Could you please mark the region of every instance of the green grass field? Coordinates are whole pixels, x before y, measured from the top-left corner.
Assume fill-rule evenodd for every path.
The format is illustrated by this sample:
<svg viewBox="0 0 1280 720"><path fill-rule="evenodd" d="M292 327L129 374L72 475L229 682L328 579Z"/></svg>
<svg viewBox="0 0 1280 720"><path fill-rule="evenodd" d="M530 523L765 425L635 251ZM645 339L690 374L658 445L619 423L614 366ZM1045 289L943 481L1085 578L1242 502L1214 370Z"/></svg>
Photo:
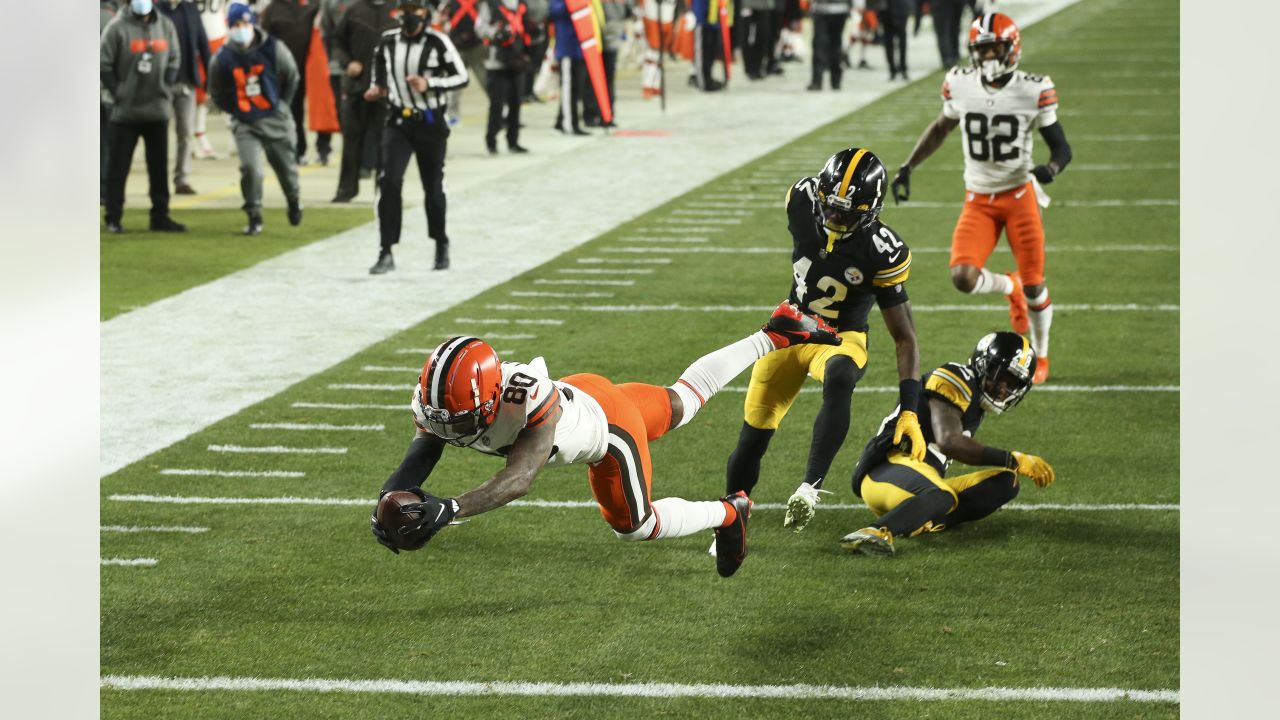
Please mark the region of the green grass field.
<svg viewBox="0 0 1280 720"><path fill-rule="evenodd" d="M103 675L363 680L629 684L656 683L914 688L1110 688L1177 691L1179 684L1179 427L1178 104L1176 3L1084 1L1025 31L1023 68L1053 75L1074 163L1049 190L1056 204L1046 212L1048 280L1055 302L1051 380L1008 416L989 419L979 437L990 444L1041 454L1054 464L1059 480L1045 491L1026 483L1016 505L1051 503L1055 509L1006 510L968 528L901 543L891 560L843 555L836 540L872 519L866 509L826 509L801 536L782 530L782 511L757 508L750 527L751 555L734 579L720 579L706 553L709 534L658 543L619 543L593 508L509 507L445 531L422 552L394 556L375 544L366 521L378 489L414 433L406 403L425 349L460 331L535 336L492 341L506 358L545 356L554 377L589 370L623 381L671 382L696 356L754 331L786 291L791 268L781 200L790 179L814 172L843 145L867 145L895 168L939 108L940 73L897 92L556 259L102 480L102 525L207 527L204 533L103 533L103 558L157 558L155 567L102 567L101 666ZM420 697L406 694L103 689L104 717L191 717L588 717L1173 718L1176 702L962 701L495 696ZM954 207L887 207L883 217L916 252L909 283L925 367L966 358L980 335L1008 325L1002 297L965 297L949 285L946 250L963 191L958 134L913 177L913 201ZM743 375L688 426L654 444L654 497L716 498L741 420ZM827 480L833 503L854 503L847 481L862 445L895 402L892 345L878 317L872 317L870 368L854 397L852 431ZM707 234L707 247L777 247L777 254L625 252L624 248L699 247L625 240L691 216L708 193L765 195L738 226ZM783 503L801 479L819 395L802 395L773 441L755 497L758 503ZM630 286L560 287L534 283L568 267L612 267L579 260L672 257L670 265L616 266L653 269ZM501 467L494 458L450 449L427 485L446 497L472 487ZM118 495L351 499L350 505L172 504L112 499ZM584 468L544 470L528 499L589 501ZM345 454L285 455L210 453L210 445L343 447ZM254 423L382 424L384 430L348 433L252 429ZM305 472L304 478L190 477L160 472L186 468ZM104 281L103 312L143 301ZM480 317L561 319L562 325L474 325ZM612 293L589 301L512 294L555 290ZM393 409L312 409L295 403L400 405ZM1153 509L1085 509L1104 504L1151 504ZM1002 250L990 266L1012 270L1012 257ZM388 385L390 390L332 388L348 384ZM631 309L672 303L689 311Z"/></svg>

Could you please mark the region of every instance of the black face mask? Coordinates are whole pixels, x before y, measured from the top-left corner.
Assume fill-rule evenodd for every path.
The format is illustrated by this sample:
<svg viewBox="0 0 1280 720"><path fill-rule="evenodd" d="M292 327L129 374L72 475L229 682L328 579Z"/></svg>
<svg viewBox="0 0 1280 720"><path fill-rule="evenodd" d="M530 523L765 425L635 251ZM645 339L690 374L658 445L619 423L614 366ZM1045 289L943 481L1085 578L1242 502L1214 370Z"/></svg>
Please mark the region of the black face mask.
<svg viewBox="0 0 1280 720"><path fill-rule="evenodd" d="M419 33L426 24L426 19L416 14L406 12L401 14L400 21L403 33L407 36L413 36Z"/></svg>

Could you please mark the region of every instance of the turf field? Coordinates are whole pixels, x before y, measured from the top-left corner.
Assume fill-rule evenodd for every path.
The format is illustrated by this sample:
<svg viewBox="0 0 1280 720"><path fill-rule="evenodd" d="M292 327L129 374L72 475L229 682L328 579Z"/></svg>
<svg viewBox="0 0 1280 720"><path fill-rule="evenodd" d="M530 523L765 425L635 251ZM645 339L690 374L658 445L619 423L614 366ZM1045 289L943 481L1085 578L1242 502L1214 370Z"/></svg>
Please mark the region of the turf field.
<svg viewBox="0 0 1280 720"><path fill-rule="evenodd" d="M893 560L844 556L835 541L872 518L849 492L847 479L863 443L896 400L892 343L873 313L870 368L854 398L853 427L827 483L836 494L801 536L783 530L779 508L800 481L819 395L802 395L773 441L756 493L749 559L734 579L719 579L706 552L711 534L644 545L618 543L593 508L582 467L545 470L526 501L446 530L422 552L393 556L374 543L366 522L379 485L397 464L413 430L406 402L427 348L462 330L488 337L505 358L545 356L554 376L589 370L617 379L669 383L695 356L753 332L787 290L791 268L781 198L791 180L816 171L831 152L849 144L867 145L895 168L939 108L940 74L910 86L439 316L102 480L102 557L143 563L101 568L103 715L113 717L334 717L438 714L453 717L743 717L1176 718L1179 681L1178 540L1178 31L1176 3L1087 0L1025 31L1023 69L1051 74L1062 98L1060 117L1074 151L1073 165L1047 190L1048 283L1055 301L1051 380L1008 416L989 419L980 434L987 443L1044 455L1057 468L1058 482L1046 491L1027 484L1015 505L971 527L901 543ZM958 133L913 176L913 202L883 215L915 251L910 291L926 367L966 358L981 334L1008 325L1002 298L961 296L948 281L947 248L963 191ZM653 445L655 497L713 498L723 493L724 465L740 427L743 375L686 427ZM462 492L497 470L499 460L451 449L427 485L440 496ZM166 689L157 677L192 678L191 689ZM1011 255L1001 251L991 266L1012 270ZM121 690L153 682L163 689Z"/></svg>

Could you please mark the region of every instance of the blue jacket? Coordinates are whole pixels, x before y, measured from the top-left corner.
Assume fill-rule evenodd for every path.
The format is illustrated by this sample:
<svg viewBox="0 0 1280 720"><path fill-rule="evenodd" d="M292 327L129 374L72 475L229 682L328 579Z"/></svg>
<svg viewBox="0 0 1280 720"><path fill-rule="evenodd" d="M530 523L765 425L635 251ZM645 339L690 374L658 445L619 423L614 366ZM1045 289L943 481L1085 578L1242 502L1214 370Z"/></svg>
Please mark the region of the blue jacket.
<svg viewBox="0 0 1280 720"><path fill-rule="evenodd" d="M203 87L197 67L207 72L211 56L210 47L201 17L200 10L195 3L184 0L173 7L165 0L161 0L155 3L155 8L169 18L175 26L179 39L181 63L178 76L179 81L197 87Z"/></svg>
<svg viewBox="0 0 1280 720"><path fill-rule="evenodd" d="M289 53L276 39L259 29L253 45L247 48L239 48L230 42L224 44L215 57L210 85L211 93L217 106L240 121L252 123L264 118L277 115L288 106L296 89L296 69L292 81L287 87L282 81L288 82L288 77L282 79L277 56Z"/></svg>
<svg viewBox="0 0 1280 720"><path fill-rule="evenodd" d="M579 60L583 59L582 49L574 27L572 19L565 0L550 0L548 8L548 18L555 24L555 57L557 61L567 57Z"/></svg>

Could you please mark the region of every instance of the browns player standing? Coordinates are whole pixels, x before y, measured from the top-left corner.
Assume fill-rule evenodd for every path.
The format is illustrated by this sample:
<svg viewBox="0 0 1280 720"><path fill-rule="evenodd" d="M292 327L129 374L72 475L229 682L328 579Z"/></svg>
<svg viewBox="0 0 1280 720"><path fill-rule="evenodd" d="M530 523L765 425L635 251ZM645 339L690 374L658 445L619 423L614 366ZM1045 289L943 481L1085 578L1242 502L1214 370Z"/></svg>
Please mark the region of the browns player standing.
<svg viewBox="0 0 1280 720"><path fill-rule="evenodd" d="M793 271L790 301L835 325L844 342L837 346L802 345L766 355L755 363L744 403L744 420L737 446L727 462L727 493L751 492L759 478L760 464L771 439L809 375L823 383L823 404L816 418L803 482L789 501L784 525L799 533L812 518L824 478L849 429L851 393L867 367L867 318L872 304L878 305L896 348L900 387L900 416L895 428L894 443L909 437L912 456L923 460L925 445L915 411L921 394L918 348L905 284L911 264L911 252L895 233L878 220L887 186L887 171L879 159L865 148L847 148L833 155L817 177L803 178L790 188L785 204L793 246Z"/></svg>
<svg viewBox="0 0 1280 720"><path fill-rule="evenodd" d="M1000 13L986 13L976 19L970 28L968 46L973 66L951 68L942 86L943 112L925 131L891 183L895 202L909 200L911 171L938 149L955 126L963 124L966 199L953 234L950 264L954 287L966 293L1001 293L1009 300L1012 329L1029 337L1039 359L1033 383L1043 383L1049 374L1049 333L1053 312L1044 276L1044 233L1039 205L1048 207L1048 198L1039 186L1052 182L1071 160L1071 150L1057 117L1058 97L1051 78L1017 70L1021 51L1019 30L1010 17ZM983 267L1004 230L1016 262L1018 272L1000 276ZM1036 127L1050 149L1050 161L1032 167L1032 129Z"/></svg>

